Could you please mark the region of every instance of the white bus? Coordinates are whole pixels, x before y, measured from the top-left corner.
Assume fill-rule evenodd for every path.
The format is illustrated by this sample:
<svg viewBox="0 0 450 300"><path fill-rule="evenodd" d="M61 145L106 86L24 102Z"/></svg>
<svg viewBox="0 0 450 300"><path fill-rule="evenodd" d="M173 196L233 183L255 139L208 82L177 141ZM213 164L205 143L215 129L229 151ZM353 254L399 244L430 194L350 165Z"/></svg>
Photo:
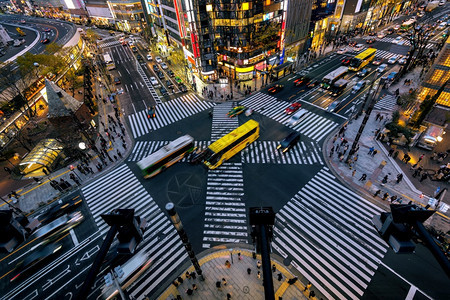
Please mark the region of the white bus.
<svg viewBox="0 0 450 300"><path fill-rule="evenodd" d="M109 54L105 54L103 55L107 70L112 70L116 68L115 64L114 63Z"/></svg>
<svg viewBox="0 0 450 300"><path fill-rule="evenodd" d="M349 68L344 66L341 66L324 77L322 81L321 86L326 89L328 89L338 80L344 76L348 72Z"/></svg>
<svg viewBox="0 0 450 300"><path fill-rule="evenodd" d="M175 140L164 146L155 152L144 158L136 163L141 170L145 178L149 178L154 176L163 171L168 167L172 165L180 160L195 150L194 140L190 135L185 135Z"/></svg>

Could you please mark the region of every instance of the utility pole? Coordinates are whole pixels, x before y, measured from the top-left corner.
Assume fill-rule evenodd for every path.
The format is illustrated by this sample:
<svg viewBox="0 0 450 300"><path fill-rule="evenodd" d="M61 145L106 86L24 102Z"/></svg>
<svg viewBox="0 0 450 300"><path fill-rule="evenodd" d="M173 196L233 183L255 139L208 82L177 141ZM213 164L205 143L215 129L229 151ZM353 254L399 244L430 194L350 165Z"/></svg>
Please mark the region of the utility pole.
<svg viewBox="0 0 450 300"><path fill-rule="evenodd" d="M356 152L356 148L358 144L360 138L363 132L372 111L375 105L375 98L378 94L380 88L384 83L384 79L382 83L381 77L379 80L378 78L378 85L375 90L374 92L373 90L373 86L376 81L376 80L371 83L368 93L366 97L366 100L363 105L364 108L366 101L370 102L369 103L369 105L365 113L365 115L361 125L355 138L351 148L345 161L346 161L347 164L351 161L352 157L352 155Z"/></svg>

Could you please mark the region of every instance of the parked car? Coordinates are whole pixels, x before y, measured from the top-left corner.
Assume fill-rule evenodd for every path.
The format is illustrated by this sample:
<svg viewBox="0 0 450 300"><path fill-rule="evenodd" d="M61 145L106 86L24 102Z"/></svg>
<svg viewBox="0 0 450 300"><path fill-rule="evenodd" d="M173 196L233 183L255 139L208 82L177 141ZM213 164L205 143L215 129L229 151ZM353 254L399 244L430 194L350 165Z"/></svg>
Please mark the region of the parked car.
<svg viewBox="0 0 450 300"><path fill-rule="evenodd" d="M383 64L379 66L376 71L380 73L384 72L388 65L387 64Z"/></svg>
<svg viewBox="0 0 450 300"><path fill-rule="evenodd" d="M167 96L168 94L167 90L163 87L160 87L160 91L163 96Z"/></svg>
<svg viewBox="0 0 450 300"><path fill-rule="evenodd" d="M157 63L162 63L163 62L161 58L162 57L157 56L156 55L155 60Z"/></svg>
<svg viewBox="0 0 450 300"><path fill-rule="evenodd" d="M166 65L167 64L163 62L159 65L161 65L162 69L165 69L163 70L168 69L168 66Z"/></svg>
<svg viewBox="0 0 450 300"><path fill-rule="evenodd" d="M297 102L295 102L290 105L290 106L285 109L285 113L289 115L295 112L299 109L301 108L301 103Z"/></svg>
<svg viewBox="0 0 450 300"><path fill-rule="evenodd" d="M157 74L159 79L164 79L164 73L162 71L158 71Z"/></svg>
<svg viewBox="0 0 450 300"><path fill-rule="evenodd" d="M137 54L136 57L138 61L142 62L143 60L142 56L139 54Z"/></svg>
<svg viewBox="0 0 450 300"><path fill-rule="evenodd" d="M152 56L149 54L147 54L146 59L147 57L147 61L152 61Z"/></svg>
<svg viewBox="0 0 450 300"><path fill-rule="evenodd" d="M158 72L159 70L159 66L155 64L154 63L153 68L154 72Z"/></svg>
<svg viewBox="0 0 450 300"><path fill-rule="evenodd" d="M280 91L284 88L284 86L279 84L277 84L273 86L268 89L268 91L270 94L274 94L279 92Z"/></svg>
<svg viewBox="0 0 450 300"><path fill-rule="evenodd" d="M281 150L284 153L288 151L297 144L300 139L300 133L296 131L295 131L293 132L292 132L281 141L279 143L277 146L277 150Z"/></svg>
<svg viewBox="0 0 450 300"><path fill-rule="evenodd" d="M150 77L150 79L149 79L151 83L154 87L159 86L159 83L155 77Z"/></svg>
<svg viewBox="0 0 450 300"><path fill-rule="evenodd" d="M360 80L362 81L357 82L355 86L354 85L352 90L355 92L359 91L360 90L365 87L366 83L366 81L364 80Z"/></svg>
<svg viewBox="0 0 450 300"><path fill-rule="evenodd" d="M357 71L357 76L362 77L364 77L368 74L369 70L368 68L363 68L365 69L361 69L358 73Z"/></svg>

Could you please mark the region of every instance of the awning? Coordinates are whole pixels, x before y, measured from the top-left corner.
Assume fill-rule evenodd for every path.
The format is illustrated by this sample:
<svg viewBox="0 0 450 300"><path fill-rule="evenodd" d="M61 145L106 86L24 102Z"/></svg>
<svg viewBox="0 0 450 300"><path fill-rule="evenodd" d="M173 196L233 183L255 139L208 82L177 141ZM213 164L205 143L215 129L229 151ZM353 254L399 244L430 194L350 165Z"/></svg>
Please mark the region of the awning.
<svg viewBox="0 0 450 300"><path fill-rule="evenodd" d="M45 175L42 169L46 166L48 170L49 169L61 153L63 149L63 145L55 139L46 139L39 142L32 150L19 164L22 174L28 177L40 176Z"/></svg>
<svg viewBox="0 0 450 300"><path fill-rule="evenodd" d="M286 62L278 66L273 69L274 72L278 72L291 67L293 63L294 62Z"/></svg>

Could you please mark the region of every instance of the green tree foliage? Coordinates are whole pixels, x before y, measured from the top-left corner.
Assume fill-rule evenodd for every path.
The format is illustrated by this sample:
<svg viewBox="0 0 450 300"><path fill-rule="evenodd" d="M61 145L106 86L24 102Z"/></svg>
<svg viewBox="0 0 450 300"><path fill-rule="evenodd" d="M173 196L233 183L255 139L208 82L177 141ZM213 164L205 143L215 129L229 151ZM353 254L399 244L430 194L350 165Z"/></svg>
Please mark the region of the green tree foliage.
<svg viewBox="0 0 450 300"><path fill-rule="evenodd" d="M398 124L399 118L400 118L400 114L398 110L396 112L395 110L392 114L392 123Z"/></svg>
<svg viewBox="0 0 450 300"><path fill-rule="evenodd" d="M389 137L394 139L399 137L400 134L403 134L407 140L409 145L411 139L414 135L414 132L410 129L406 127L393 122L391 122L385 125L385 127L390 131L387 133L388 137Z"/></svg>
<svg viewBox="0 0 450 300"><path fill-rule="evenodd" d="M401 106L402 109L407 109L411 105L417 100L417 93L418 92L414 91L411 93L405 93L399 96L399 97L397 100L397 104Z"/></svg>
<svg viewBox="0 0 450 300"><path fill-rule="evenodd" d="M97 40L99 36L95 31L91 29L87 29L86 32L86 36L88 40L92 43L96 42L96 40Z"/></svg>

